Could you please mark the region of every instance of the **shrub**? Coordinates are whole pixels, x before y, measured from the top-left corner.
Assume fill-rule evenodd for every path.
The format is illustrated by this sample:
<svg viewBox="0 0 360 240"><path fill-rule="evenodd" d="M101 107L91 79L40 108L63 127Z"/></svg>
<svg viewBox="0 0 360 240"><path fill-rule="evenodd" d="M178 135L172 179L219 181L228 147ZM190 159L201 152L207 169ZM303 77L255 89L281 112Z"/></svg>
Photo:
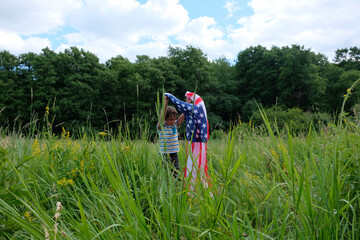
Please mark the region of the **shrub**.
<svg viewBox="0 0 360 240"><path fill-rule="evenodd" d="M289 129L290 133L297 134L308 131L311 124L317 129L319 129L332 121L332 117L326 113L317 113L305 112L298 108L284 109L277 107L270 108L264 109L270 123L274 129L278 129L280 131ZM255 125L262 125L263 120L258 110L253 113L251 120Z"/></svg>
<svg viewBox="0 0 360 240"><path fill-rule="evenodd" d="M227 137L227 133L226 133L222 130L214 130L211 134L211 136L210 134L211 139L225 139Z"/></svg>

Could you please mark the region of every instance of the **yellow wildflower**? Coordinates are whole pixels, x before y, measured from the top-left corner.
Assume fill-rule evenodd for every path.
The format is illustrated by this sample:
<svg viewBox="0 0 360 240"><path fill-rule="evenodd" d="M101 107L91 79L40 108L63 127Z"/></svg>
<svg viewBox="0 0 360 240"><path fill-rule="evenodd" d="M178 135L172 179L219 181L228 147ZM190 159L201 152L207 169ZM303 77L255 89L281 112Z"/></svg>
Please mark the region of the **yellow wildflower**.
<svg viewBox="0 0 360 240"><path fill-rule="evenodd" d="M130 146L127 146L124 144L121 149L121 151L125 152L130 150Z"/></svg>
<svg viewBox="0 0 360 240"><path fill-rule="evenodd" d="M271 155L272 155L274 159L278 161L279 160L279 156L275 151L271 149L270 152L271 150Z"/></svg>
<svg viewBox="0 0 360 240"><path fill-rule="evenodd" d="M91 162L91 167L90 165L91 170L94 170L94 164L95 163Z"/></svg>
<svg viewBox="0 0 360 240"><path fill-rule="evenodd" d="M65 177L62 179L58 180L57 184L58 182L58 184L63 186L67 185L67 181Z"/></svg>
<svg viewBox="0 0 360 240"><path fill-rule="evenodd" d="M72 179L67 180L64 176L64 178L59 180L57 183L60 185L65 186L69 184L72 185L75 183Z"/></svg>
<svg viewBox="0 0 360 240"><path fill-rule="evenodd" d="M66 137L66 130L63 126L62 129L61 137L64 138Z"/></svg>
<svg viewBox="0 0 360 240"><path fill-rule="evenodd" d="M31 212L26 211L28 212L25 212L24 216L27 218L29 218L31 214L29 213Z"/></svg>
<svg viewBox="0 0 360 240"><path fill-rule="evenodd" d="M30 222L31 222L36 219L31 216L31 212L26 211L24 215L26 219Z"/></svg>
<svg viewBox="0 0 360 240"><path fill-rule="evenodd" d="M106 136L109 135L105 132L99 132L98 134L102 136Z"/></svg>
<svg viewBox="0 0 360 240"><path fill-rule="evenodd" d="M83 172L84 170L84 166L85 164L83 160L81 160L80 163L80 171Z"/></svg>
<svg viewBox="0 0 360 240"><path fill-rule="evenodd" d="M73 169L71 169L71 171L66 174L70 175L71 174L73 178L77 177L77 172L79 172L79 169L77 168Z"/></svg>
<svg viewBox="0 0 360 240"><path fill-rule="evenodd" d="M284 151L286 153L288 153L287 149L285 148L287 147L281 144L278 145L279 150Z"/></svg>
<svg viewBox="0 0 360 240"><path fill-rule="evenodd" d="M32 150L33 156L38 155L41 151L40 146L38 142L38 140L39 139L35 138L34 143L32 145Z"/></svg>
<svg viewBox="0 0 360 240"><path fill-rule="evenodd" d="M67 181L68 183L69 184L72 186L74 185L74 181L71 179L70 179Z"/></svg>

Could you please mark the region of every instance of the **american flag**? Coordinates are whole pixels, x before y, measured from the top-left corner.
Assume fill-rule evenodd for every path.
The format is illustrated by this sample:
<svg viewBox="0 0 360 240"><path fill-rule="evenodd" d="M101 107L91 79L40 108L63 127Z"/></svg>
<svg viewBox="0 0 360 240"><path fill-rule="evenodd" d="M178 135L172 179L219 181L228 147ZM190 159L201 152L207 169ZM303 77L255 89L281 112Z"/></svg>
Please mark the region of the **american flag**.
<svg viewBox="0 0 360 240"><path fill-rule="evenodd" d="M187 127L186 136L188 144L187 147L187 162L184 168L184 176L187 180L189 184L189 190L195 191L196 181L201 181L204 187L208 187L210 183L210 178L208 174L207 159L207 141L209 138L208 130L209 130L206 110L205 105L200 96L190 92L186 92L185 96L195 102L192 104L180 100L168 93L164 93L175 106L177 110L185 115Z"/></svg>
<svg viewBox="0 0 360 240"><path fill-rule="evenodd" d="M177 110L185 115L186 125L187 123L186 135L187 141L194 142L207 142L208 138L208 123L206 113L206 111L202 105L196 105L182 101L177 98L169 93L164 93L175 106Z"/></svg>

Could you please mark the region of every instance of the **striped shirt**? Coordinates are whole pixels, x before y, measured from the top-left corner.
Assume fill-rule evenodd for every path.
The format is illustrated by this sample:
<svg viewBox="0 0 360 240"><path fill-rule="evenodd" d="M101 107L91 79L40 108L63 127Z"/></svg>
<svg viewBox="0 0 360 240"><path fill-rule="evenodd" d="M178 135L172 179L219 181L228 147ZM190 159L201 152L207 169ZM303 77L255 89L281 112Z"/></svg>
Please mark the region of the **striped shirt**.
<svg viewBox="0 0 360 240"><path fill-rule="evenodd" d="M163 128L163 132L162 129L158 129L160 146L160 152L163 153L175 153L180 151L178 137L178 133L177 128L178 130L178 126L177 119L175 123L173 126L169 126L164 123ZM164 140L164 134L165 136L165 143Z"/></svg>

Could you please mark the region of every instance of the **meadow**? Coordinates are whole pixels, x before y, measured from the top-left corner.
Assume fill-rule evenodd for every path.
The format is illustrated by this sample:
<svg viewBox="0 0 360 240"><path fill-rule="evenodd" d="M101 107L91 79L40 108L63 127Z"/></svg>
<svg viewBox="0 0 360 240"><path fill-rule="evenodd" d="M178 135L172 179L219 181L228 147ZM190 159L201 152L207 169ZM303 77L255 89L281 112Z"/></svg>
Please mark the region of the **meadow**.
<svg viewBox="0 0 360 240"><path fill-rule="evenodd" d="M310 126L308 132L294 136L287 131L276 131L276 126L271 125L264 114L264 124L257 127L239 122L228 133L218 134L208 142L208 156L211 185L208 189L197 184L195 192L189 192L184 181L177 181L172 177L170 169L162 164L162 159L158 152L158 144L148 140L146 134L136 139L130 138L127 131L120 131L116 137L104 132L96 135L77 134L76 138L66 130L58 137L45 132L39 137L28 137L21 134L0 134L0 239L360 239L360 184L360 125L341 120L340 124L330 124L316 131ZM179 156L181 169L185 164L185 144L181 141L182 147Z"/></svg>

